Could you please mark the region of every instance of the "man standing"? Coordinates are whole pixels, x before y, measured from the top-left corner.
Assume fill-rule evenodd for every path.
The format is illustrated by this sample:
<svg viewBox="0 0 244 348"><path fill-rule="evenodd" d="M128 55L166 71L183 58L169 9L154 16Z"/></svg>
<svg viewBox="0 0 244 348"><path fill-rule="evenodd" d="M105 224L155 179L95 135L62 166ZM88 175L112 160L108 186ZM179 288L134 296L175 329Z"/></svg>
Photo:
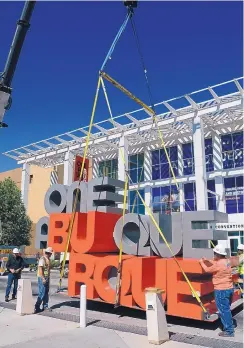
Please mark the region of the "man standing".
<svg viewBox="0 0 244 348"><path fill-rule="evenodd" d="M37 274L38 280L38 296L37 301L35 305L35 313L37 313L41 312L41 305L43 305L43 310L49 310L48 305L49 297L50 275L50 259L53 252L53 248L49 247L45 250L44 256L41 257L38 264L38 270Z"/></svg>
<svg viewBox="0 0 244 348"><path fill-rule="evenodd" d="M234 337L234 328L232 316L230 308L234 291L232 277L232 271L231 267L234 267L238 265L236 258L230 259L225 258L227 254L224 246L218 245L213 249L214 253L214 260L209 261L203 258L200 261L200 263L205 272L212 273L213 275L212 280L214 287L215 300L216 304L223 327L223 332L219 332L219 336L228 337Z"/></svg>
<svg viewBox="0 0 244 348"><path fill-rule="evenodd" d="M238 269L239 275L238 283L241 290L241 296L243 299L243 284L244 266L244 246L243 244L239 244L237 248L237 252L239 259L239 265Z"/></svg>
<svg viewBox="0 0 244 348"><path fill-rule="evenodd" d="M22 257L21 258L19 249L15 248L13 250L13 254L9 256L9 258L7 262L6 267L9 272L8 276L8 280L5 297L5 301L9 303L9 295L11 290L12 284L14 284L13 288L12 299L13 300L17 299L16 298L18 283L18 281L21 277L21 272L24 268L24 261Z"/></svg>

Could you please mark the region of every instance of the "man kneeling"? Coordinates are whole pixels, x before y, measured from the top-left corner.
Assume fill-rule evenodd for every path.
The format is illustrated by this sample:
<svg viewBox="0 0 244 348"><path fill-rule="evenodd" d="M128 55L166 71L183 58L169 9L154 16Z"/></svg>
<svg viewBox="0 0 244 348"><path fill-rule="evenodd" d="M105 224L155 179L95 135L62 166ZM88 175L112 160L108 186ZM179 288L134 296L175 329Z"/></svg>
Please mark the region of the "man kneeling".
<svg viewBox="0 0 244 348"><path fill-rule="evenodd" d="M38 264L38 271L37 275L38 279L38 296L37 301L35 305L35 313L37 313L41 312L41 304L43 307L42 311L43 310L50 310L48 307L49 296L50 276L50 258L53 252L53 248L49 247L45 250L45 255L41 257Z"/></svg>

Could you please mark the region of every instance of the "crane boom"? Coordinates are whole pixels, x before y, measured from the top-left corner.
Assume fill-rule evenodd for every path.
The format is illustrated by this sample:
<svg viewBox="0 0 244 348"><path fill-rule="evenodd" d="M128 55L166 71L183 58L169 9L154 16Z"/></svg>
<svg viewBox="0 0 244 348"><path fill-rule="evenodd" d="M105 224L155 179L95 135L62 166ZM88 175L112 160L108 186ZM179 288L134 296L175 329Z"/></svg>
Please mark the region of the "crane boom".
<svg viewBox="0 0 244 348"><path fill-rule="evenodd" d="M20 19L17 23L17 27L10 50L5 66L4 70L0 79L0 127L7 127L6 123L3 122L3 118L6 110L10 108L11 102L11 93L12 91L11 84L19 58L21 51L26 35L27 31L30 26L30 21L36 2L37 1L26 1Z"/></svg>

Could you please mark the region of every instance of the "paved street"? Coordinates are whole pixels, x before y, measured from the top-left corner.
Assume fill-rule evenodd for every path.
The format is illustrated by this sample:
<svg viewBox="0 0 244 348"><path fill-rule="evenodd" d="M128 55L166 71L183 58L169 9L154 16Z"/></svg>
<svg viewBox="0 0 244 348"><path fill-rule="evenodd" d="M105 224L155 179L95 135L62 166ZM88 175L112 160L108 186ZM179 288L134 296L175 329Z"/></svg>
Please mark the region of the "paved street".
<svg viewBox="0 0 244 348"><path fill-rule="evenodd" d="M147 342L147 338L145 313L143 311L121 308L114 310L112 305L90 301L88 301L88 310L87 312L89 328L85 330L87 336L89 332L92 334L101 335L108 330L106 337L115 332L117 337L124 337L129 340L141 340L141 343L137 342L133 347L143 347ZM179 342L183 348L183 343L190 344L191 348L196 346L229 348L231 343L230 338L220 339L218 335L219 330L218 323L206 323L189 320L168 317L168 327L173 343L176 344ZM50 305L53 309L53 313L47 314L49 318L42 316L44 315L32 316L33 320L51 320L50 323L54 321L58 327L63 327L64 323L68 321L67 327L76 328L79 320L79 299L67 297L67 293L56 293L59 277L58 272L52 272ZM236 333L231 348L242 348L243 322L243 314L240 310L234 312L237 325ZM37 282L35 273L24 273L22 277L31 279L34 298L37 294ZM4 300L4 294L7 277L0 277L0 302ZM72 335L72 340L78 339L79 334L73 328ZM58 344L60 334L58 331L56 342L52 333L52 344ZM104 345L93 345L85 345L90 348L105 347L111 347ZM7 306L13 310L15 307L15 301L11 301ZM0 316L2 319L6 314L9 309L4 308ZM118 348L131 347L128 343L126 346L117 344ZM63 288L67 287L67 278L63 282ZM45 343L44 338L41 338L42 343ZM14 315L15 311L9 311ZM20 317L27 321L26 317ZM64 336L62 342L66 342ZM110 340L115 341L114 336ZM0 340L2 343L2 335ZM89 330L96 330L91 332ZM69 340L67 335L67 342Z"/></svg>

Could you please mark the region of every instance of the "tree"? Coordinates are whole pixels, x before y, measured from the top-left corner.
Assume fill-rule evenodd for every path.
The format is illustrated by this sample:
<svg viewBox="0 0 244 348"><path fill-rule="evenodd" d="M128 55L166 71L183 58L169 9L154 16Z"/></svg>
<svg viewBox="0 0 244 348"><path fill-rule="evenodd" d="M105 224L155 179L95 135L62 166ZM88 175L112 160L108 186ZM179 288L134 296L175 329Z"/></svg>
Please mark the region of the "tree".
<svg viewBox="0 0 244 348"><path fill-rule="evenodd" d="M0 183L0 219L1 223L0 238L0 245L13 245L17 246L26 245L30 245L31 233L31 229L32 223L29 217L27 216L25 207L21 199L21 193L17 186L13 180L8 178L1 182Z"/></svg>

